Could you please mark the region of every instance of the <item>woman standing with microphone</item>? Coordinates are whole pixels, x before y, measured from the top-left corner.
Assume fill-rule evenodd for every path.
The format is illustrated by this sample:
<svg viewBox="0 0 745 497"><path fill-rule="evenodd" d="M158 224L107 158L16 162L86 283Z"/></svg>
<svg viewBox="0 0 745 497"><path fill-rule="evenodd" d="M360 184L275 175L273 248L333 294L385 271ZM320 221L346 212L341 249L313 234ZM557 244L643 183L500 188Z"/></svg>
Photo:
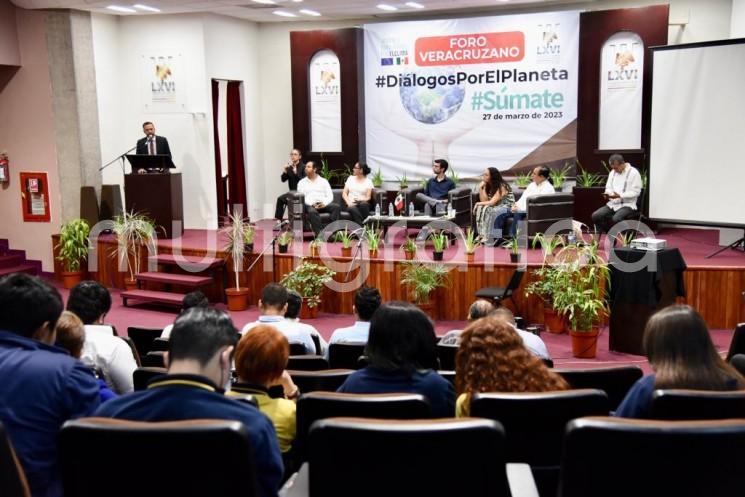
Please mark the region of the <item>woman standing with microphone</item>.
<svg viewBox="0 0 745 497"><path fill-rule="evenodd" d="M305 165L302 161L302 155L299 149L292 149L290 155L290 159L283 167L283 171L281 177L281 182L288 182L289 186L289 191L281 195L277 198L275 212L275 217L278 221L282 221L290 192L296 191L298 183L305 175Z"/></svg>

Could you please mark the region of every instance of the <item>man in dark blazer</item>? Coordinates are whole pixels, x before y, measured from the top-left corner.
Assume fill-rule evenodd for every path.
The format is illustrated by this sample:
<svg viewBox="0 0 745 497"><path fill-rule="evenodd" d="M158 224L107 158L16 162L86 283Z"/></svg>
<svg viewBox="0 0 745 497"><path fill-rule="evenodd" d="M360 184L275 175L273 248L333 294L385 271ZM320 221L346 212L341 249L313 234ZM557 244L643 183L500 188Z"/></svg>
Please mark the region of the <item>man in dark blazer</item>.
<svg viewBox="0 0 745 497"><path fill-rule="evenodd" d="M143 132L147 135L143 138L137 141L136 148L136 154L141 155L167 155L170 159L172 157L169 145L167 139L164 137L155 135L155 128L153 122L145 122L143 125ZM164 172L168 170L159 168L148 171L144 169L139 169L137 172L141 174L148 172Z"/></svg>
<svg viewBox="0 0 745 497"><path fill-rule="evenodd" d="M298 183L301 179L305 177L305 165L302 159L301 153L299 149L292 149L290 156L290 160L282 166L283 170L281 177L281 182L288 182L289 188L289 192L281 195L277 198L275 212L275 219L280 220L282 219L288 200L290 192L296 191Z"/></svg>

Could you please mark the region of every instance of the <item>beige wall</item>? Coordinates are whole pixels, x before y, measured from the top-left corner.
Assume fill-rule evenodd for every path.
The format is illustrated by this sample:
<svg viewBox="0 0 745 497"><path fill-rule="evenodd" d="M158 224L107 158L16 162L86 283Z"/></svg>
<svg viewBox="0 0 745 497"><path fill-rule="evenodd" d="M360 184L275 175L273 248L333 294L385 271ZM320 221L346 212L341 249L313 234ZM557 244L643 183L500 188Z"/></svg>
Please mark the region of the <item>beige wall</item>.
<svg viewBox="0 0 745 497"><path fill-rule="evenodd" d="M15 19L15 7L7 0L0 0L0 65L20 65L20 55L18 45L17 31Z"/></svg>
<svg viewBox="0 0 745 497"><path fill-rule="evenodd" d="M10 160L11 184L6 188L0 189L0 238L8 238L12 248L25 250L29 259L41 260L45 271L53 271L51 234L58 232L60 216L60 199L50 85L49 66L47 57L45 12L15 9L21 60L21 67L0 93L0 107L3 117L0 121L0 149L7 150ZM51 223L22 222L19 176L20 171L48 172L51 209Z"/></svg>

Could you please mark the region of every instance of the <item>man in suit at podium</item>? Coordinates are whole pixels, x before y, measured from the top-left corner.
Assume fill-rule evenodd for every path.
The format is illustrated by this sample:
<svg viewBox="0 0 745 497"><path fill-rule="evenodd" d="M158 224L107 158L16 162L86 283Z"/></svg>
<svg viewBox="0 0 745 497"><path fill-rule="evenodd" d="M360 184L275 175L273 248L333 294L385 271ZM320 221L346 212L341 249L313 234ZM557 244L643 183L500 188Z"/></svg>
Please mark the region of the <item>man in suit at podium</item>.
<svg viewBox="0 0 745 497"><path fill-rule="evenodd" d="M136 154L141 155L167 155L170 159L172 156L168 142L165 137L155 135L155 128L153 122L145 122L143 125L143 131L146 136L136 142ZM169 169L158 168L156 169L138 169L138 174L143 174L147 172L165 172Z"/></svg>

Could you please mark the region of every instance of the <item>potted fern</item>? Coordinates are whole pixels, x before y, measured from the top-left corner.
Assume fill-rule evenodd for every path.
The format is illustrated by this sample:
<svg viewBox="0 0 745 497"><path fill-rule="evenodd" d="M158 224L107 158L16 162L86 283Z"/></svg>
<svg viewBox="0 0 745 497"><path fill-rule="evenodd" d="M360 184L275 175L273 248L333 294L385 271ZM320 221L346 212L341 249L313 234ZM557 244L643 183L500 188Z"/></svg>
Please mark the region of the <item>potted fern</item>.
<svg viewBox="0 0 745 497"><path fill-rule="evenodd" d="M235 281L235 287L225 289L229 311L240 311L245 310L248 306L249 292L249 288L240 286L240 273L242 272L245 252L245 234L248 224L243 218L239 210L228 215L228 219L226 224L221 230L227 237L227 242L223 250L229 253L231 259Z"/></svg>
<svg viewBox="0 0 745 497"><path fill-rule="evenodd" d="M416 262L404 262L401 274L401 282L409 287L410 295L414 303L424 311L434 318L433 314L435 309L435 305L432 301L432 293L438 288L445 287L448 280L448 269L442 264L427 264Z"/></svg>
<svg viewBox="0 0 745 497"><path fill-rule="evenodd" d="M515 182L515 186L520 189L525 189L532 181L532 170L525 173L520 175L520 174L516 176L514 180Z"/></svg>
<svg viewBox="0 0 745 497"><path fill-rule="evenodd" d="M475 251L481 244L478 240L478 238L474 230L469 227L466 232L463 240L467 262L474 262L475 255Z"/></svg>
<svg viewBox="0 0 745 497"><path fill-rule="evenodd" d="M397 181L399 182L399 189L402 191L408 188L408 179L405 172L399 177L397 177Z"/></svg>
<svg viewBox="0 0 745 497"><path fill-rule="evenodd" d="M429 237L432 242L433 248L433 260L438 261L443 261L443 254L448 242L447 234L443 231L438 232L433 232Z"/></svg>
<svg viewBox="0 0 745 497"><path fill-rule="evenodd" d="M55 248L58 252L57 259L63 263L63 270L61 274L63 286L67 289L71 289L82 280L83 273L82 268L83 261L87 259L89 248L89 240L90 228L87 222L82 219L73 219L62 225L60 230L59 243Z"/></svg>
<svg viewBox="0 0 745 497"><path fill-rule="evenodd" d="M124 211L121 215L117 216L113 219L113 231L117 239L118 245L118 249L114 256L118 255L120 262L125 265L129 273L129 277L125 279L124 284L128 290L136 287L136 275L140 273L142 254L142 247L152 242L155 232L154 222L145 215L141 213Z"/></svg>
<svg viewBox="0 0 745 497"><path fill-rule="evenodd" d="M342 245L341 250L341 255L347 257L351 257L352 243L352 234L349 232L347 227L345 226L344 230L340 231L337 231L334 237L337 242L341 242Z"/></svg>
<svg viewBox="0 0 745 497"><path fill-rule="evenodd" d="M564 168L558 169L554 169L550 170L549 175L555 189L559 192L563 191L564 186L566 182L568 173L570 170L569 164L565 164Z"/></svg>
<svg viewBox="0 0 745 497"><path fill-rule="evenodd" d="M414 239L408 236L401 247L404 252L406 260L413 260L415 257L417 249L416 243Z"/></svg>
<svg viewBox="0 0 745 497"><path fill-rule="evenodd" d="M288 253L289 245L293 242L294 238L294 233L290 230L286 230L279 234L277 238L277 242L279 247L279 253Z"/></svg>
<svg viewBox="0 0 745 497"><path fill-rule="evenodd" d="M321 301L321 294L326 284L331 281L335 273L330 269L324 265L315 264L304 259L302 259L298 267L283 276L280 283L288 289L297 291L303 298L304 305L301 308L301 318L306 319L312 319L317 317L319 308Z"/></svg>
<svg viewBox="0 0 745 497"><path fill-rule="evenodd" d="M371 176L371 180L374 187L378 188L382 187L384 179L381 172L380 168L378 168L376 172Z"/></svg>
<svg viewBox="0 0 745 497"><path fill-rule="evenodd" d="M366 241L368 245L369 255L370 258L377 258L378 254L379 247L382 240L382 231L376 226L369 225L364 228L364 236Z"/></svg>

